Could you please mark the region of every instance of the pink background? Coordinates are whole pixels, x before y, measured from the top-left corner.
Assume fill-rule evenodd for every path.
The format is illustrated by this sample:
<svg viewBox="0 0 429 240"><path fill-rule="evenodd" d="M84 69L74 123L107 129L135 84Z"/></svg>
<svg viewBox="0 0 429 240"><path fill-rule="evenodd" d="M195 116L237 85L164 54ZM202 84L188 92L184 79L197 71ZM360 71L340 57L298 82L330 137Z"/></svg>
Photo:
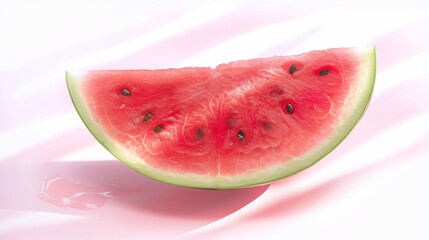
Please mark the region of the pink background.
<svg viewBox="0 0 429 240"><path fill-rule="evenodd" d="M113 1L44 1L0 0L0 239L239 239L243 238L292 239L429 239L429 73L429 4L425 1L351 1L346 4L339 1ZM192 66L212 66L232 60L290 54L333 47L368 46L376 45L378 65L377 79L372 101L364 117L348 138L326 158L306 171L268 185L244 189L221 191L197 190L163 184L140 175L116 160L92 137L79 118L72 105L65 84L65 70L91 68L158 68Z"/></svg>

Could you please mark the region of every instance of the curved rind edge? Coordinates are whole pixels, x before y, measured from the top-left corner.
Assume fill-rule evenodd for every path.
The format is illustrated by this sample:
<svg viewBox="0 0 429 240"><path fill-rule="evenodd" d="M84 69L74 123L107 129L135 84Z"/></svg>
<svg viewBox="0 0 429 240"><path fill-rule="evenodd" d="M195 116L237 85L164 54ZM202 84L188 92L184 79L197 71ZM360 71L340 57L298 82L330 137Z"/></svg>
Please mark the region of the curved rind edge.
<svg viewBox="0 0 429 240"><path fill-rule="evenodd" d="M292 160L252 174L244 174L232 177L219 175L215 177L193 174L177 174L154 168L149 165L145 164L144 160L133 154L108 136L97 122L93 118L80 88L81 82L85 75L85 72L72 72L66 71L66 76L67 86L73 103L80 117L93 136L113 155L131 168L144 175L159 181L175 185L195 188L214 189L232 189L265 184L292 175L305 169L313 165L329 153L340 144L353 129L363 115L368 105L371 98L375 82L376 68L376 58L375 47L368 48L359 48L355 50L361 52L363 60L360 65L360 72L364 74L360 79L361 86L356 94L357 98L354 102L349 111L351 114L347 115L335 132L321 145L310 152L298 158Z"/></svg>

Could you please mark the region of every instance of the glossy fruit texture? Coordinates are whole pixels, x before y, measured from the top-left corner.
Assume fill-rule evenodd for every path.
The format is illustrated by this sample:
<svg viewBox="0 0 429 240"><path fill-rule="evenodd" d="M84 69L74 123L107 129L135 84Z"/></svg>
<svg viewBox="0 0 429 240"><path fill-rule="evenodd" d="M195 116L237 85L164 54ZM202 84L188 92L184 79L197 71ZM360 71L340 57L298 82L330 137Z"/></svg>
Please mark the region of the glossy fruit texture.
<svg viewBox="0 0 429 240"><path fill-rule="evenodd" d="M265 183L291 175L312 165L328 153L344 139L361 117L370 99L375 79L375 48L340 48L306 53L299 55L237 61L220 65L215 68L194 68L151 70L107 70L67 73L67 81L71 97L79 114L93 135L116 157L134 169L152 178L173 184L201 188L234 188Z"/></svg>

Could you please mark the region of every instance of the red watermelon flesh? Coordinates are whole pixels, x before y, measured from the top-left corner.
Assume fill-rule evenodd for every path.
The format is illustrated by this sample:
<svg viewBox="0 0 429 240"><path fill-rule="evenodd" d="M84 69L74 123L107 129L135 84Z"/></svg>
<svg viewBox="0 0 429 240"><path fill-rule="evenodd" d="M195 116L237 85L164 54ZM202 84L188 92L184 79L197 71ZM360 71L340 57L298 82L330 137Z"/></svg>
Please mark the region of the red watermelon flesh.
<svg viewBox="0 0 429 240"><path fill-rule="evenodd" d="M306 53L299 55L243 60L220 65L213 69L204 67L192 68L152 70L99 70L67 74L69 90L77 111L93 135L114 155L131 167L148 176L169 183L193 187L210 188L232 188L265 183L293 174L313 164L328 153L343 140L361 117L370 99L375 77L375 52L373 48L340 48Z"/></svg>

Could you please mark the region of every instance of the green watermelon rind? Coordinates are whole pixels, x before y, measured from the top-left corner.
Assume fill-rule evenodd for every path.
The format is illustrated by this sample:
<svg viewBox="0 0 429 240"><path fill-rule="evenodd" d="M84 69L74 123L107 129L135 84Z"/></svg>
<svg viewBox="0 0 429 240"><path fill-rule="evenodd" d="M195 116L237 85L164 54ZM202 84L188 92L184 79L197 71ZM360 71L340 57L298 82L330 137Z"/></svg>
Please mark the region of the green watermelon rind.
<svg viewBox="0 0 429 240"><path fill-rule="evenodd" d="M195 188L214 189L232 189L265 184L292 175L305 169L313 165L329 153L340 144L356 125L363 115L368 105L371 98L375 82L376 66L376 60L375 47L368 48L357 48L356 50L362 57L359 74L362 75L359 79L359 85L356 87L357 91L350 95L351 99L347 113L332 135L328 139L312 150L300 157L294 159L254 173L234 176L209 176L193 174L180 174L166 171L154 168L147 164L131 151L125 148L118 142L109 137L103 129L92 116L88 107L87 102L81 91L81 82L84 78L86 72L66 72L66 79L69 92L74 106L83 122L92 134L111 154L134 170L146 176L156 180L175 185Z"/></svg>

